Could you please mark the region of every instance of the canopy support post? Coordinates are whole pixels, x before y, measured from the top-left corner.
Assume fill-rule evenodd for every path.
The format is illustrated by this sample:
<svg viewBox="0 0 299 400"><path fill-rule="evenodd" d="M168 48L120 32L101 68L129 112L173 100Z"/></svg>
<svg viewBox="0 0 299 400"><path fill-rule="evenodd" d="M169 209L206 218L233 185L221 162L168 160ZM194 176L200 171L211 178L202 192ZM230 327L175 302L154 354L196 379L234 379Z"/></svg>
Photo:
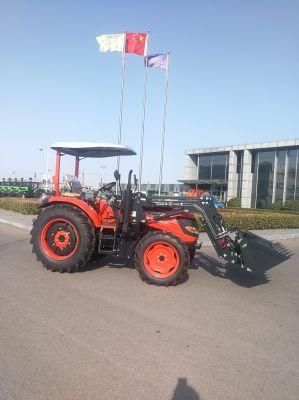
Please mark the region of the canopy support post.
<svg viewBox="0 0 299 400"><path fill-rule="evenodd" d="M55 195L58 196L62 195L61 194L59 185L60 183L60 168L61 152L58 150L57 149L56 156L55 172L54 181Z"/></svg>
<svg viewBox="0 0 299 400"><path fill-rule="evenodd" d="M79 156L77 153L75 161L75 175L78 179L79 173L79 164L80 158L79 160Z"/></svg>

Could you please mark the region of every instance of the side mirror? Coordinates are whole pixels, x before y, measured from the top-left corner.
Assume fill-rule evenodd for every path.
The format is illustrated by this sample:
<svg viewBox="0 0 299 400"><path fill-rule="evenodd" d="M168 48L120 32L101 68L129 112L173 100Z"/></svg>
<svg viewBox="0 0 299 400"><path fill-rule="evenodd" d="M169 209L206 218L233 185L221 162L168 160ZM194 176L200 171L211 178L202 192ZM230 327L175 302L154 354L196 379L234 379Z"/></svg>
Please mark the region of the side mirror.
<svg viewBox="0 0 299 400"><path fill-rule="evenodd" d="M138 184L138 180L135 174L134 175L134 181L135 191L137 188Z"/></svg>
<svg viewBox="0 0 299 400"><path fill-rule="evenodd" d="M114 176L117 182L118 181L120 180L120 175L118 170L115 170L114 172Z"/></svg>

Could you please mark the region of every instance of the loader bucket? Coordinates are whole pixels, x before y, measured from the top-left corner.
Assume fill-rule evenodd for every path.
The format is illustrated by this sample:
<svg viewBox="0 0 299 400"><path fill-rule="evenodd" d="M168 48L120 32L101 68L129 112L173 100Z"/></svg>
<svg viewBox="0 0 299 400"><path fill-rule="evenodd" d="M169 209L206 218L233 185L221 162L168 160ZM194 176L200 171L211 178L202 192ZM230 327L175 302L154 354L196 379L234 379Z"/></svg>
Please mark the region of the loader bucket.
<svg viewBox="0 0 299 400"><path fill-rule="evenodd" d="M266 271L276 266L289 259L294 254L281 243L275 243L271 241L267 240L248 231L239 231L237 235L239 245L239 249L242 259L244 267L249 271L254 273L256 275L260 275L265 274Z"/></svg>

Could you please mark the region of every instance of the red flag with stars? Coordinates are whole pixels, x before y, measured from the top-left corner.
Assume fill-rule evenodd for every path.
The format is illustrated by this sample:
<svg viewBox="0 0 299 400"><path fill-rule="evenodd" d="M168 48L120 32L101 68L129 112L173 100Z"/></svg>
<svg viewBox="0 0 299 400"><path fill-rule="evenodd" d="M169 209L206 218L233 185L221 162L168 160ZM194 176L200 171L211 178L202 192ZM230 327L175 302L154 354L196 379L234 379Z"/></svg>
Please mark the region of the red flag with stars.
<svg viewBox="0 0 299 400"><path fill-rule="evenodd" d="M125 52L127 53L131 53L139 55L144 56L146 52L147 33L126 33L126 43Z"/></svg>

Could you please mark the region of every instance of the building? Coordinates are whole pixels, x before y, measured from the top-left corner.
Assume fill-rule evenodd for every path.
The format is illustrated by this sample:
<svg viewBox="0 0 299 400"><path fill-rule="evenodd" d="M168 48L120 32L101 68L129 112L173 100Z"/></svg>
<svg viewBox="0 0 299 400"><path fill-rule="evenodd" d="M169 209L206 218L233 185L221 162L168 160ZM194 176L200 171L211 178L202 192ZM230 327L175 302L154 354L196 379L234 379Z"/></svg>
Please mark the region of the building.
<svg viewBox="0 0 299 400"><path fill-rule="evenodd" d="M191 188L203 188L227 201L232 198L237 197L241 198L241 206L245 208L266 208L277 201L299 200L299 163L298 159L299 145L299 140L291 140L251 144L186 150L185 176L182 182Z"/></svg>
<svg viewBox="0 0 299 400"><path fill-rule="evenodd" d="M172 184L161 184L161 193L162 195L173 196L177 197L178 196L183 196L184 191L184 187L185 185L181 183L176 183ZM147 193L149 195L154 196L158 195L159 191L159 184L155 183L148 183L144 184L141 184L141 189L140 187L141 192ZM122 190L126 190L126 184L121 184Z"/></svg>

